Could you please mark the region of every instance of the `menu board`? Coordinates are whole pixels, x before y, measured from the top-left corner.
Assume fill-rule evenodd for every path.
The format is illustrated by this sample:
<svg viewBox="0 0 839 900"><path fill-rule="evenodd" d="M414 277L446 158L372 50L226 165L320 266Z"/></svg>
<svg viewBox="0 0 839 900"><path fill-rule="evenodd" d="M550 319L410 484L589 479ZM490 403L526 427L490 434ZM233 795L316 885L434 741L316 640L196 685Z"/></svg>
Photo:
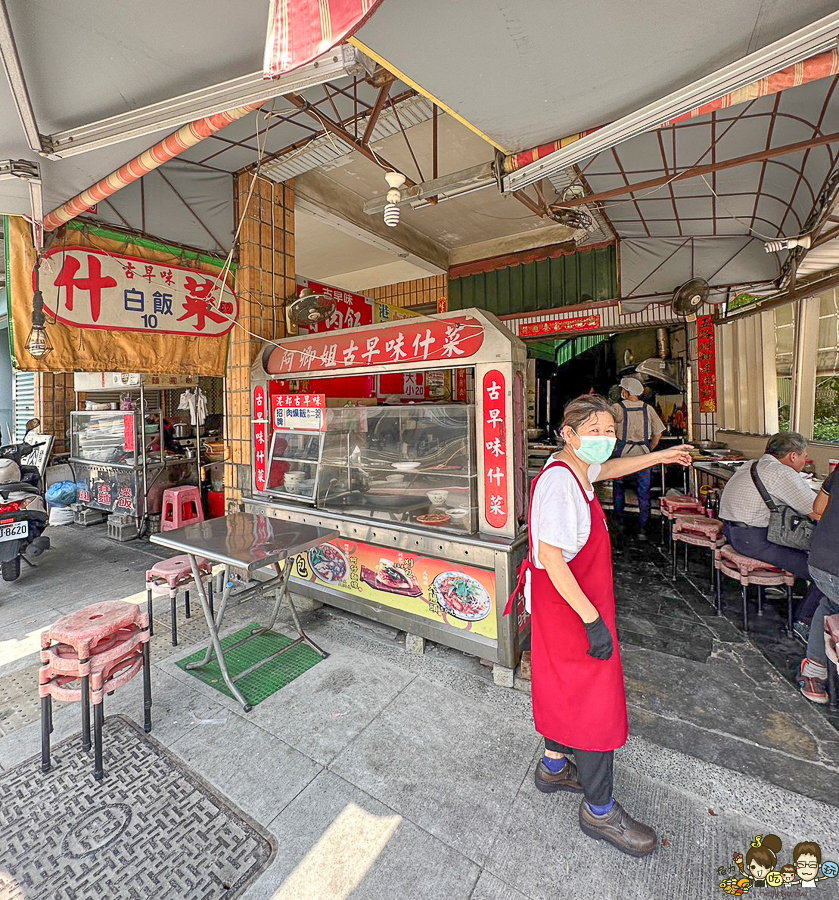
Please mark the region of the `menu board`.
<svg viewBox="0 0 839 900"><path fill-rule="evenodd" d="M422 556L375 545L339 538L295 556L293 575L296 579L327 586L337 591L438 622L461 631L467 631L493 639L497 639L496 594L496 581L494 572L445 560Z"/></svg>

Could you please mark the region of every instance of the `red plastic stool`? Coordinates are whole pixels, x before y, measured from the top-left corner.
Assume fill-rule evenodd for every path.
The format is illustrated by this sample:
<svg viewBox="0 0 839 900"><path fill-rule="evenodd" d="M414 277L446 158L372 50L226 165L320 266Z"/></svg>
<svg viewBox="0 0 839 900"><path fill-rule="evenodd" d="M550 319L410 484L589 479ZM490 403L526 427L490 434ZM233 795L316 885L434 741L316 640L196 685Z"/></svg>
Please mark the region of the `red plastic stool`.
<svg viewBox="0 0 839 900"><path fill-rule="evenodd" d="M192 486L182 486L166 489L163 494L161 517L161 530L165 532L204 521L204 515L200 491L198 487Z"/></svg>
<svg viewBox="0 0 839 900"><path fill-rule="evenodd" d="M722 611L722 599L721 576L724 575L741 583L743 607L743 629L748 632L748 597L749 587L753 585L758 586L758 615L762 615L763 598L766 587L785 587L787 598L787 625L788 633L792 634L792 590L796 577L791 573L765 562L737 553L730 544L725 544L715 550L715 566L718 570L717 589L717 610Z"/></svg>
<svg viewBox="0 0 839 900"><path fill-rule="evenodd" d="M151 730L151 688L148 616L136 606L122 601L109 601L91 605L59 620L41 635L41 667L39 671L39 695L41 699L42 772L50 771L50 734L52 730L52 698L69 701L80 701L82 712L82 748L87 751L91 749L89 704L92 696L95 707L94 724L95 756L94 775L97 781L103 778L102 755L103 694L113 692L131 679L142 669L144 685L144 727L147 732Z"/></svg>
<svg viewBox="0 0 839 900"><path fill-rule="evenodd" d="M663 496L660 500L659 505L662 521L667 521L667 538L668 546L672 551L673 541L673 520L677 514L704 514L704 507L697 499L687 495L675 495Z"/></svg>
<svg viewBox="0 0 839 900"><path fill-rule="evenodd" d="M184 554L160 561L146 572L147 602L147 609L150 626L150 634L153 634L152 605L153 594L168 594L170 602L170 610L172 625L172 646L177 646L177 614L176 601L179 590L184 590L186 618L191 618L190 597L190 588L195 587L189 556ZM212 564L201 557L195 557L201 576L207 576L207 597L211 613L214 614Z"/></svg>

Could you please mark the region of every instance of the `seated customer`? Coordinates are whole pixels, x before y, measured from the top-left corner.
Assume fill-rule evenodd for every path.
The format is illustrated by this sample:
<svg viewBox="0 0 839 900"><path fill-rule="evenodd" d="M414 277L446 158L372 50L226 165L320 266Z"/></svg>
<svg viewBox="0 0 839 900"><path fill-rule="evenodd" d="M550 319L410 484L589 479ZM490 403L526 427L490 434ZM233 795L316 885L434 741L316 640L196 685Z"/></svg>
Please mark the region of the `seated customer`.
<svg viewBox="0 0 839 900"><path fill-rule="evenodd" d="M815 703L825 704L830 701L824 684L827 678L827 660L824 636L824 617L830 615L839 614L839 480L835 469L817 497L814 507L814 515L820 518L810 546L809 567L813 581L823 594L812 620L807 647L807 655L802 662L799 673L799 684L803 696Z"/></svg>
<svg viewBox="0 0 839 900"><path fill-rule="evenodd" d="M755 463L742 466L727 483L721 496L719 516L726 523L724 533L736 552L757 559L786 570L803 579L810 579L807 552L775 544L769 541L767 536L770 513L751 477L751 465L755 465L757 474L774 501L793 508L802 515L812 515L816 495L799 475L806 463L807 442L800 434L783 432L770 436L763 456ZM812 583L797 611L793 631L799 639L806 643L810 622L821 598L821 592Z"/></svg>

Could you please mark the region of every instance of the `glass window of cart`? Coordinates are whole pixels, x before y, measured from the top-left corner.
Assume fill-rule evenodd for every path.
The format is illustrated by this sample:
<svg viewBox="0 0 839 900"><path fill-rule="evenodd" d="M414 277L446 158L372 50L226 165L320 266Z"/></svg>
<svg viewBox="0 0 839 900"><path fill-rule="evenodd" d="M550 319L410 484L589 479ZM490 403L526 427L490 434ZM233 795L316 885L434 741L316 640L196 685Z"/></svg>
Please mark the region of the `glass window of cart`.
<svg viewBox="0 0 839 900"><path fill-rule="evenodd" d="M477 528L477 473L473 440L474 428L474 407L470 405L403 404L393 406L329 409L317 498L317 507L430 528L472 534Z"/></svg>

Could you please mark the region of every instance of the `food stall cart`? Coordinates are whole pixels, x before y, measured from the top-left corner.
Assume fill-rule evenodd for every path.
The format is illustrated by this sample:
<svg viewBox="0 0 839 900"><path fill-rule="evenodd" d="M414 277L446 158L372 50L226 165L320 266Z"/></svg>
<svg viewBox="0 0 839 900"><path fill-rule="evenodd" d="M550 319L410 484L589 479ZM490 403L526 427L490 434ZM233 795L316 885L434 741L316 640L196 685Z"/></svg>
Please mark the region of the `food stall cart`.
<svg viewBox="0 0 839 900"><path fill-rule="evenodd" d="M502 616L526 548L525 347L491 314L473 309L268 342L252 368L253 469L252 494L244 500L247 511L337 530L340 537L295 558L294 589L314 599L513 668L530 625L522 603L517 616ZM315 392L335 378L334 398L348 396L341 382L359 383L359 376L428 372L445 369L465 374L468 402L376 404L375 399L359 400L358 405L334 407L326 391ZM312 392L293 390L303 380Z"/></svg>
<svg viewBox="0 0 839 900"><path fill-rule="evenodd" d="M75 373L74 388L77 394L83 393L98 407L119 406L119 401L95 402L106 395L118 396L128 393L133 395L133 409L105 408L78 410L70 413L70 462L78 488L77 502L82 514L80 520L84 525L104 520L105 514L112 513L136 520L132 529L139 529L149 510L149 497L152 490L162 493L162 489L196 475L197 459L167 450L163 435L163 413L160 408L146 409L146 390L158 391L177 390L197 385L197 376L143 375L131 373Z"/></svg>

